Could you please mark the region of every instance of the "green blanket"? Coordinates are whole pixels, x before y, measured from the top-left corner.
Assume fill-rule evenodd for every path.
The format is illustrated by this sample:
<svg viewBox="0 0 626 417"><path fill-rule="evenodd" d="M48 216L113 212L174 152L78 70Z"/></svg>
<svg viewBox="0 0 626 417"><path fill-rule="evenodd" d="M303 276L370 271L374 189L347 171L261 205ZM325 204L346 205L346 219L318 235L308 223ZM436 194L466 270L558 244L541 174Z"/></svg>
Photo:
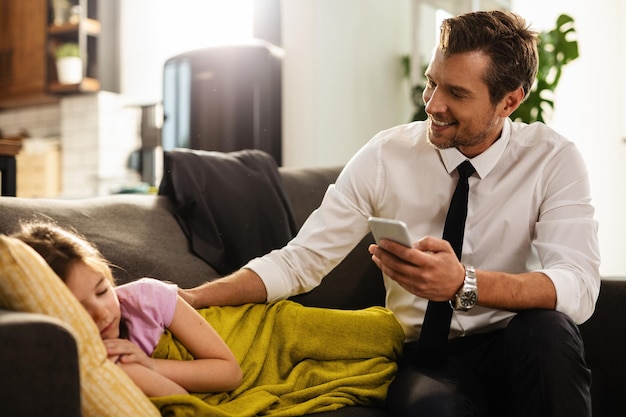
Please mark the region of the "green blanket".
<svg viewBox="0 0 626 417"><path fill-rule="evenodd" d="M243 384L230 393L179 395L151 399L164 416L182 417L187 416L237 417L256 416L294 416L337 409L349 405L379 406L384 403L388 387L397 371L396 361L400 356L404 338L403 331L392 312L380 307L373 307L363 310L352 311L305 307L292 301L282 301L272 304L252 304L234 307L211 307L199 311L224 339L237 358L243 371ZM160 341L152 357L187 360L193 358L167 331Z"/></svg>

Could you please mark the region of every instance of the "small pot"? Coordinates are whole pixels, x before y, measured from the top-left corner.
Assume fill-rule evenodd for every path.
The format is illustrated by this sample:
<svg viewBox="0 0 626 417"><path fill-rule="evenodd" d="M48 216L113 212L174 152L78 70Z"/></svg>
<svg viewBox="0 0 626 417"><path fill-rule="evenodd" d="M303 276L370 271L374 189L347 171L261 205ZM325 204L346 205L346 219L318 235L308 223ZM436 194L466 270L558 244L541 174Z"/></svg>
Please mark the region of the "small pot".
<svg viewBox="0 0 626 417"><path fill-rule="evenodd" d="M83 70L82 59L79 57L65 57L56 59L57 73L59 83L64 84L77 84L81 82L83 78Z"/></svg>

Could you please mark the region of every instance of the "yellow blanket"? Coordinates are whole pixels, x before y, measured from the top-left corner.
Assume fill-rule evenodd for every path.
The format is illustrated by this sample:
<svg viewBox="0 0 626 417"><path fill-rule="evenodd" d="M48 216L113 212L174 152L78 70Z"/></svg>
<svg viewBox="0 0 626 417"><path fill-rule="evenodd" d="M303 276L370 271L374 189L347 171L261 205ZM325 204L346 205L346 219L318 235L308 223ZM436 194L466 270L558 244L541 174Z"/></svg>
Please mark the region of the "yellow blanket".
<svg viewBox="0 0 626 417"><path fill-rule="evenodd" d="M224 339L237 358L243 371L243 384L230 393L179 395L151 399L164 416L182 417L187 416L201 417L294 416L337 409L349 405L382 405L397 368L396 361L401 353L404 336L403 331L392 312L380 307L374 307L363 310L351 311L305 307L292 301L282 301L272 304L252 304L235 307L211 307L199 311ZM166 331L152 357L189 360L192 356Z"/></svg>

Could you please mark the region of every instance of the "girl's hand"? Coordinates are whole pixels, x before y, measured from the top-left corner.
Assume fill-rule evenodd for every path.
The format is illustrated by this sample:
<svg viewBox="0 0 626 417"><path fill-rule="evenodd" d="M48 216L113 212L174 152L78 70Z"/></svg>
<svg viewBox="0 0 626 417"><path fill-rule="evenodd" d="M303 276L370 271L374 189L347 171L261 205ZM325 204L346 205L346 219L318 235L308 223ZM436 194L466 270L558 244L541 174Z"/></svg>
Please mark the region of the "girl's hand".
<svg viewBox="0 0 626 417"><path fill-rule="evenodd" d="M154 365L153 361L141 348L131 341L124 339L107 339L103 341L107 351L108 357L116 363L128 364L133 363L139 364L149 369L154 370Z"/></svg>
<svg viewBox="0 0 626 417"><path fill-rule="evenodd" d="M154 367L154 360L146 355L137 345L130 341L125 339L107 339L103 341L107 350L109 359L113 360L133 381L148 397L155 397L178 394L183 395L189 394L187 390L174 381L165 376L160 374Z"/></svg>

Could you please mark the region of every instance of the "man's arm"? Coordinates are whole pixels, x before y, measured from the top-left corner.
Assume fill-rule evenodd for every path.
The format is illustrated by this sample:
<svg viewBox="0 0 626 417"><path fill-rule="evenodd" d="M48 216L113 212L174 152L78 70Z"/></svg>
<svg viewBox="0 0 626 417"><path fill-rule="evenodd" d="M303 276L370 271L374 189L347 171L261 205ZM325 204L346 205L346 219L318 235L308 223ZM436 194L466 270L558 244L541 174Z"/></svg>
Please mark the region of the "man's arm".
<svg viewBox="0 0 626 417"><path fill-rule="evenodd" d="M195 308L201 308L210 306L225 305L240 305L248 303L264 303L267 299L267 292L262 280L256 273L248 269L241 269L227 276L191 289L179 289L179 295L186 301Z"/></svg>
<svg viewBox="0 0 626 417"><path fill-rule="evenodd" d="M479 288L479 304L486 307L512 311L535 308L555 310L557 297L553 282L544 274L539 272L532 272L517 274L511 274L493 271L477 271L477 281Z"/></svg>

